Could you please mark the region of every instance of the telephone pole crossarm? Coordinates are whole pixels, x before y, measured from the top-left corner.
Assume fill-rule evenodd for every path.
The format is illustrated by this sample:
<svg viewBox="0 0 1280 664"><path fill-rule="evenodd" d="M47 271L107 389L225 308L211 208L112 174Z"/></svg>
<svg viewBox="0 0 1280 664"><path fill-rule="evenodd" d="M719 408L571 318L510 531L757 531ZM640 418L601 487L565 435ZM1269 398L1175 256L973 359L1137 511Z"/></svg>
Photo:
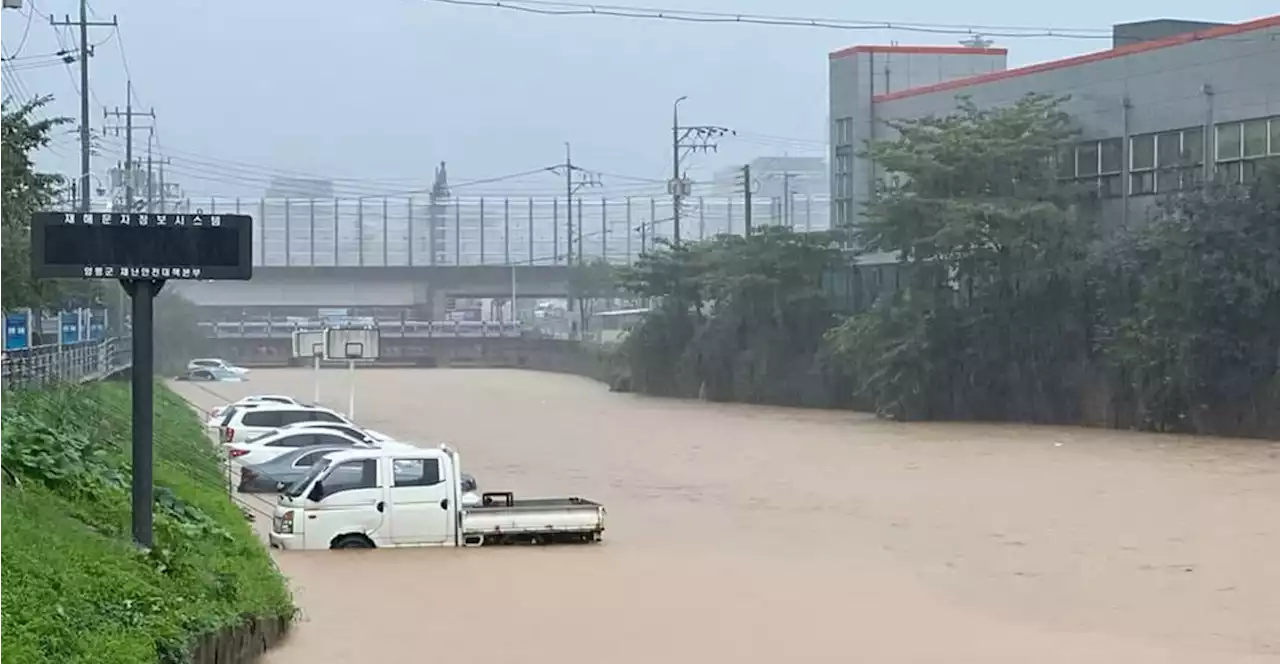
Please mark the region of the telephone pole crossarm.
<svg viewBox="0 0 1280 664"><path fill-rule="evenodd" d="M146 111L134 111L132 105L133 98L131 81L126 82L126 105L124 111L120 111L118 107L114 110L103 109L104 120L108 118L123 118L125 134L125 162L124 177L125 193L124 210L134 213L133 200L136 165L133 158L133 132L135 128L146 129L154 136L155 124L155 113L154 109ZM152 124L134 127L133 119L138 117L151 119ZM152 198L153 193L150 181L151 174L148 169L148 199ZM109 127L104 124L104 130L110 128L120 130L120 126ZM148 200L148 211L151 211L152 201ZM150 159L150 139L147 146Z"/></svg>
<svg viewBox="0 0 1280 664"><path fill-rule="evenodd" d="M718 151L718 140L726 136L736 135L735 131L726 127L711 125L681 125L679 118L679 104L688 97L682 96L675 100L672 107L672 176L667 188L672 199L673 241L678 244L681 240L681 206L684 199L692 194L691 183L681 169L684 157L691 153L698 152L710 153Z"/></svg>
<svg viewBox="0 0 1280 664"><path fill-rule="evenodd" d="M79 132L81 153L81 164L80 183L78 189L78 207L81 212L89 212L91 208L90 196L91 158L90 117L89 103L91 94L89 86L89 59L92 54L92 46L88 40L88 27L118 27L116 16L110 22L100 21L90 21L88 17L88 0L79 0L79 18L74 22L67 14L61 22L50 17L50 25L54 27L70 27L74 26L79 28L79 49L81 113Z"/></svg>

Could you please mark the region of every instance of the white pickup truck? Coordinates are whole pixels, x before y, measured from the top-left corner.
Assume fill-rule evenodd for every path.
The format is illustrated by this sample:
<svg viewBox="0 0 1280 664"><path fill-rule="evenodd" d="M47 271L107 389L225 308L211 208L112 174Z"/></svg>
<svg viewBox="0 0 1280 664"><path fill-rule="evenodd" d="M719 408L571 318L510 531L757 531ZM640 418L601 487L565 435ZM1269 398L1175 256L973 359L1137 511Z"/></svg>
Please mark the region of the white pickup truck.
<svg viewBox="0 0 1280 664"><path fill-rule="evenodd" d="M275 508L269 540L272 547L288 550L399 547L446 547L525 543L597 542L603 537L606 511L599 503L575 497L516 500L511 493L484 493L478 506L464 506L459 455L443 445L438 448L355 449L333 453L314 465L308 475L284 490Z"/></svg>

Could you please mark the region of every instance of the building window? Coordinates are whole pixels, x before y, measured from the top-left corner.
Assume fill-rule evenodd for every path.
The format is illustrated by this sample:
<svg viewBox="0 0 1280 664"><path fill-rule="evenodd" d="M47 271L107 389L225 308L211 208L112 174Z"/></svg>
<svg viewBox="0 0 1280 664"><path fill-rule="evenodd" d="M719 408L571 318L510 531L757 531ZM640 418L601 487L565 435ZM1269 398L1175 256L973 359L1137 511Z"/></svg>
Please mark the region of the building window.
<svg viewBox="0 0 1280 664"><path fill-rule="evenodd" d="M1099 173L1099 163L1100 155L1099 144L1096 142L1088 142L1077 146L1076 154L1077 172L1078 177L1083 178L1097 176Z"/></svg>
<svg viewBox="0 0 1280 664"><path fill-rule="evenodd" d="M841 150L837 150L835 157L835 173L839 175L851 172L851 156L847 151Z"/></svg>
<svg viewBox="0 0 1280 664"><path fill-rule="evenodd" d="M1130 162L1131 171L1149 170L1155 168L1155 134L1148 134L1130 138L1131 153Z"/></svg>
<svg viewBox="0 0 1280 664"><path fill-rule="evenodd" d="M1239 159L1241 155L1241 132L1242 126L1240 122L1223 125L1218 125L1216 129L1216 160L1220 162Z"/></svg>
<svg viewBox="0 0 1280 664"><path fill-rule="evenodd" d="M1204 130L1200 127L1187 129L1182 131L1182 152L1185 162L1190 165L1202 166L1204 162Z"/></svg>
<svg viewBox="0 0 1280 664"><path fill-rule="evenodd" d="M1215 128L1215 177L1228 182L1243 182L1255 177L1261 161L1272 155L1280 155L1280 116L1219 124Z"/></svg>
<svg viewBox="0 0 1280 664"><path fill-rule="evenodd" d="M851 145L853 140L852 131L852 117L838 118L833 124L833 137L835 145L840 146Z"/></svg>
<svg viewBox="0 0 1280 664"><path fill-rule="evenodd" d="M1155 193L1155 176L1156 138L1154 134L1134 136L1130 140L1130 177L1129 190L1131 195L1137 195Z"/></svg>
<svg viewBox="0 0 1280 664"><path fill-rule="evenodd" d="M1119 137L1097 141L1089 141L1062 147L1055 159L1058 179L1070 180L1095 190L1105 197L1122 196L1122 187L1123 141Z"/></svg>
<svg viewBox="0 0 1280 664"><path fill-rule="evenodd" d="M1118 174L1122 172L1123 152L1123 142L1121 138L1105 139L1100 142L1100 172L1103 174Z"/></svg>
<svg viewBox="0 0 1280 664"><path fill-rule="evenodd" d="M1243 156L1245 159L1264 156L1268 153L1268 119L1253 120L1242 123L1243 142Z"/></svg>
<svg viewBox="0 0 1280 664"><path fill-rule="evenodd" d="M1197 186L1201 179L1204 152L1203 129L1198 127L1131 137L1130 174L1130 195L1137 195L1173 192Z"/></svg>

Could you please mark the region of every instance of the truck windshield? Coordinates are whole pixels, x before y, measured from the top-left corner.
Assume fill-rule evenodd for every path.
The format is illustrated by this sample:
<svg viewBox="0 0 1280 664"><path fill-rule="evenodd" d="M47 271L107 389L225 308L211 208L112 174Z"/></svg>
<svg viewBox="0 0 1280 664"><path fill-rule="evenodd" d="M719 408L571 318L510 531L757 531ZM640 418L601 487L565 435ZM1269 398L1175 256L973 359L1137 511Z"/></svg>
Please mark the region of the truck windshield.
<svg viewBox="0 0 1280 664"><path fill-rule="evenodd" d="M331 459L323 458L314 463L306 474L306 475L287 487L284 491L284 495L294 498L300 497L307 488L315 479L328 470L331 463Z"/></svg>

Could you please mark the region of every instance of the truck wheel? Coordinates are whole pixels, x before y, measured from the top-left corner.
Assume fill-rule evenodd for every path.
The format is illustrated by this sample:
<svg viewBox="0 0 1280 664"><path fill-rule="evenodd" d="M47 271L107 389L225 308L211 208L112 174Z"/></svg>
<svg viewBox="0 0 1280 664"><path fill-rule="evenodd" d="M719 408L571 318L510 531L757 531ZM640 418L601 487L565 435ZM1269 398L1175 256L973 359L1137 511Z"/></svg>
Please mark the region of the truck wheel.
<svg viewBox="0 0 1280 664"><path fill-rule="evenodd" d="M341 535L333 541L331 545L331 549L370 549L375 548L373 542L363 535L355 534Z"/></svg>

